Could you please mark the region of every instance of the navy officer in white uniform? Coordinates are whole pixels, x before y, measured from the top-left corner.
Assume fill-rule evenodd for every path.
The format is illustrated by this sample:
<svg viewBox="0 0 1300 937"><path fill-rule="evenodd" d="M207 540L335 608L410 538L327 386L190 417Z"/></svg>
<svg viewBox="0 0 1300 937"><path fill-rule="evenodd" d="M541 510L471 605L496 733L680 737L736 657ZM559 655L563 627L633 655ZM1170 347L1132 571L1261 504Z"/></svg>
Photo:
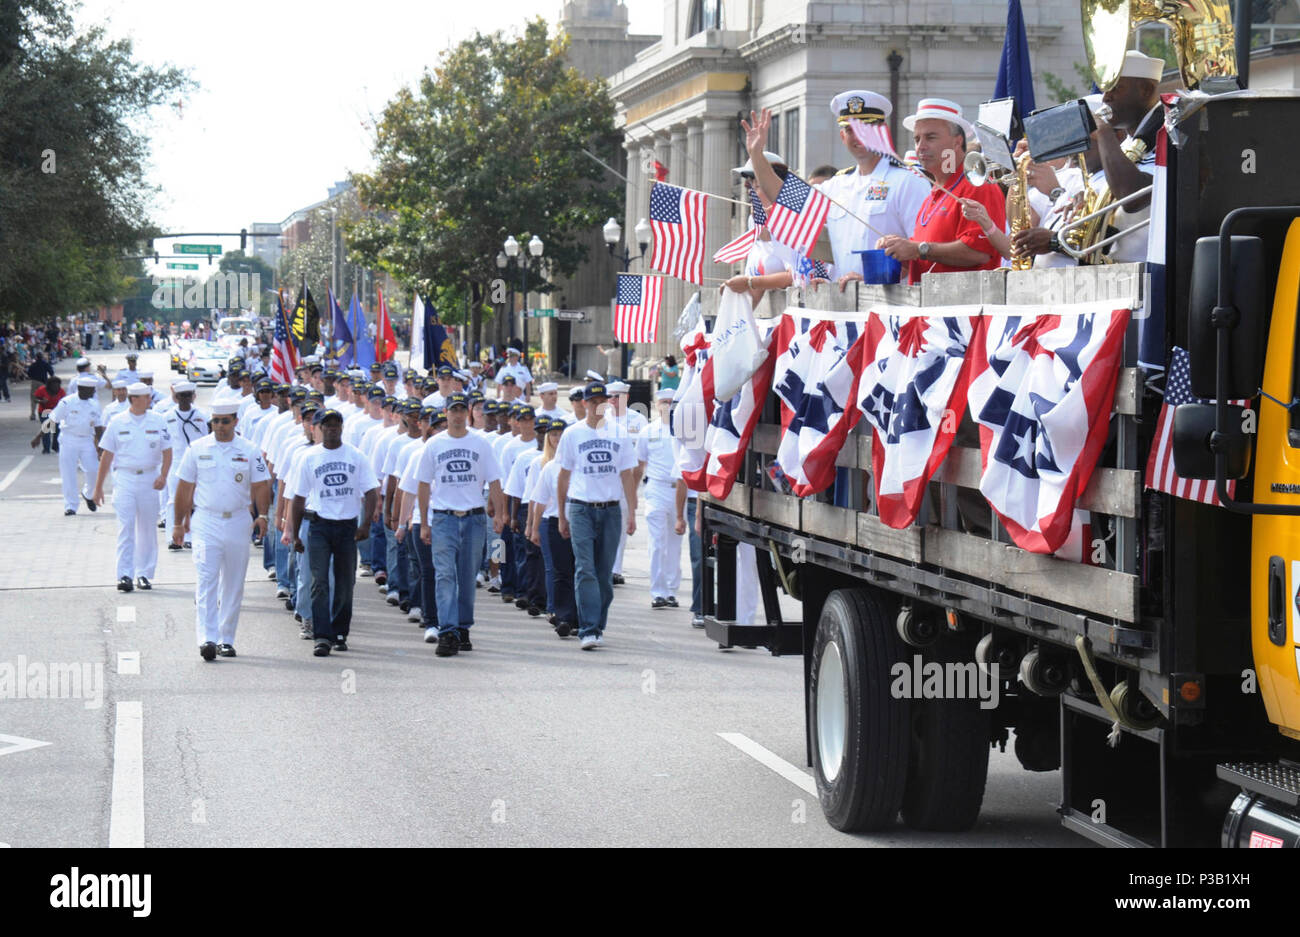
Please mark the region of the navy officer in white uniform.
<svg viewBox="0 0 1300 937"><path fill-rule="evenodd" d="M111 468L114 480L114 506L118 522L116 563L119 591L131 592L136 584L143 590L151 590L158 550L156 522L159 514L159 500L166 487L172 461L172 445L165 418L151 409L152 395L149 385L136 381L127 388L129 409L113 418L104 429L100 444L102 452L93 497L97 505L104 504L104 484Z"/></svg>
<svg viewBox="0 0 1300 937"><path fill-rule="evenodd" d="M91 512L97 511L97 505L91 496L98 458L97 448L104 426L101 408L96 398L100 379L94 375L83 374L74 380L76 396L64 396L51 412L50 419L59 425L59 463L65 512L65 516L76 515L78 504L77 473L79 467L85 477L81 496Z"/></svg>
<svg viewBox="0 0 1300 937"><path fill-rule="evenodd" d="M191 524L196 572L196 628L201 657L208 662L218 656L235 658L234 642L250 553L250 533L265 536L270 495L270 475L259 449L236 432L238 401L223 401L212 405L211 433L191 442L173 474L177 477L174 508L172 545L181 545L187 521Z"/></svg>

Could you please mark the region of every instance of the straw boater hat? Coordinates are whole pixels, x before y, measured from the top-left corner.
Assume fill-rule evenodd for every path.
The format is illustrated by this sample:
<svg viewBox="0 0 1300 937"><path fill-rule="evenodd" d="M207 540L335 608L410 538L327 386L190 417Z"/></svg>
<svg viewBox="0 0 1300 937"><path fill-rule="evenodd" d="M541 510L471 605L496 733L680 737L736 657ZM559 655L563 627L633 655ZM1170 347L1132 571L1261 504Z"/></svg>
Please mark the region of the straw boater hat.
<svg viewBox="0 0 1300 937"><path fill-rule="evenodd" d="M916 113L903 119L903 125L909 131L913 131L916 121L927 119L939 119L954 123L962 128L968 141L976 140L976 134L973 126L964 117L961 106L949 100L940 98L927 98L921 100Z"/></svg>

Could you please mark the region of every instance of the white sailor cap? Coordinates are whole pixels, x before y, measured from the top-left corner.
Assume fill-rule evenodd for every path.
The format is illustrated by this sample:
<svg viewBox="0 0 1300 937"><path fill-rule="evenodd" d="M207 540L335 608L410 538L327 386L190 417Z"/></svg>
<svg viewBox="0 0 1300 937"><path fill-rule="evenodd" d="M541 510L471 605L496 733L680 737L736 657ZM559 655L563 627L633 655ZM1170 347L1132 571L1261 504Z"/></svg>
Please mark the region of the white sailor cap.
<svg viewBox="0 0 1300 937"><path fill-rule="evenodd" d="M506 350L508 355L520 355L520 350L512 346L509 346Z"/></svg>
<svg viewBox="0 0 1300 937"><path fill-rule="evenodd" d="M627 393L630 391L630 386L624 382L620 381L608 382L606 388L611 395Z"/></svg>
<svg viewBox="0 0 1300 937"><path fill-rule="evenodd" d="M152 379L154 375L153 371L149 370L138 370L137 375L141 380L148 379Z"/></svg>
<svg viewBox="0 0 1300 937"><path fill-rule="evenodd" d="M1163 59L1148 56L1136 50L1130 50L1125 53L1124 63L1120 71L1119 78L1125 77L1149 80L1159 82L1165 69L1165 63Z"/></svg>
<svg viewBox="0 0 1300 937"><path fill-rule="evenodd" d="M661 388L656 393L656 400L666 400L670 401L674 398L676 391L672 388Z"/></svg>
<svg viewBox="0 0 1300 937"><path fill-rule="evenodd" d="M197 385L193 382L186 380L173 383L172 390L176 393L197 392Z"/></svg>
<svg viewBox="0 0 1300 937"><path fill-rule="evenodd" d="M778 164L783 166L787 165L785 160L778 154L768 151L763 151L764 158L771 164L775 165ZM747 159L745 163L741 166L732 168L732 173L743 173L754 174L754 168L751 159Z"/></svg>
<svg viewBox="0 0 1300 937"><path fill-rule="evenodd" d="M544 382L537 387L537 393L558 392L558 384L555 382Z"/></svg>
<svg viewBox="0 0 1300 937"><path fill-rule="evenodd" d="M320 356L316 354L306 356L303 360L303 364L310 365L319 364L321 360Z"/></svg>
<svg viewBox="0 0 1300 937"><path fill-rule="evenodd" d="M147 396L152 396L152 388L140 381L136 381L127 387L128 396L136 396L140 395Z"/></svg>
<svg viewBox="0 0 1300 937"><path fill-rule="evenodd" d="M878 93L862 90L851 90L842 92L833 97L829 106L839 125L846 125L850 119L859 119L869 123L878 123L888 119L892 112L892 104L888 99Z"/></svg>
<svg viewBox="0 0 1300 937"><path fill-rule="evenodd" d="M126 389L128 386L128 381L125 379L116 379L111 382L111 387L114 389Z"/></svg>
<svg viewBox="0 0 1300 937"><path fill-rule="evenodd" d="M213 415L237 415L241 405L239 401L222 401L211 404L210 410Z"/></svg>
<svg viewBox="0 0 1300 937"><path fill-rule="evenodd" d="M452 376L464 382L470 380L470 375L465 370L454 370Z"/></svg>
<svg viewBox="0 0 1300 937"><path fill-rule="evenodd" d="M585 375L590 381L602 382L604 381L604 377L596 371L592 369L588 369Z"/></svg>
<svg viewBox="0 0 1300 937"><path fill-rule="evenodd" d="M470 362L468 366L471 368L476 368L481 369L483 366L481 361L475 360Z"/></svg>
<svg viewBox="0 0 1300 937"><path fill-rule="evenodd" d="M364 371L358 368L352 368L346 372L348 377L354 381L365 381L367 376Z"/></svg>
<svg viewBox="0 0 1300 937"><path fill-rule="evenodd" d="M80 357L75 361L75 366L79 368L89 366L91 362L88 358L84 357Z"/></svg>
<svg viewBox="0 0 1300 937"><path fill-rule="evenodd" d="M99 382L94 376L88 375L84 375L77 378L75 383L78 388L85 387L92 388L96 388Z"/></svg>

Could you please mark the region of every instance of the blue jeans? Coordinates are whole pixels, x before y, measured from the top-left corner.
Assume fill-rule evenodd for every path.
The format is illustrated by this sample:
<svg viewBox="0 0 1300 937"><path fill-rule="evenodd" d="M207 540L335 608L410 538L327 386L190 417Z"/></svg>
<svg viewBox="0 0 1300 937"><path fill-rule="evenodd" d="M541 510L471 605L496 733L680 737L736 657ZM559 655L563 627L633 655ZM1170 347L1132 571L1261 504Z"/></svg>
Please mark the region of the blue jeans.
<svg viewBox="0 0 1300 937"><path fill-rule="evenodd" d="M438 625L438 617L436 603L436 580L431 547L423 543L420 537L421 525L411 525L408 535L411 546L409 552L415 560L419 581L418 588L412 588L411 608L417 607L422 611L421 623L424 628ZM418 594L419 598L418 603L414 597Z"/></svg>
<svg viewBox="0 0 1300 937"><path fill-rule="evenodd" d="M374 573L387 572L387 546L386 541L387 531L381 521L372 521L370 525L370 539L366 555L367 561Z"/></svg>
<svg viewBox="0 0 1300 937"><path fill-rule="evenodd" d="M542 556L543 568L543 578L545 582L546 603L545 610L549 615L555 612L554 560L552 556L550 540L545 519L539 519L539 548ZM570 553L570 566L571 564L571 551Z"/></svg>
<svg viewBox="0 0 1300 937"><path fill-rule="evenodd" d="M514 543L516 562L516 598L526 598L530 606L539 607L545 603L545 571L540 548L527 539L523 532L514 535ZM528 508L527 504L520 502L517 508L515 516L521 531L526 530Z"/></svg>
<svg viewBox="0 0 1300 937"><path fill-rule="evenodd" d="M269 535L275 537L274 552L274 564L276 572L277 587L291 591L292 571L296 566L291 562L291 558L296 557L296 553L289 547L282 544L279 539L279 531L272 531Z"/></svg>
<svg viewBox="0 0 1300 937"><path fill-rule="evenodd" d="M622 513L618 503L599 508L570 501L566 507L575 562L574 578L578 613L579 635L583 637L601 635L606 627L609 607L613 597L612 569L617 550Z"/></svg>
<svg viewBox="0 0 1300 937"><path fill-rule="evenodd" d="M411 553L410 555L409 532L397 545L397 569L389 572L394 574L389 577L388 587L390 593L396 587L399 600L409 602L412 585L410 570Z"/></svg>
<svg viewBox="0 0 1300 937"><path fill-rule="evenodd" d="M387 590L400 596L404 583L403 567L399 560L399 545L395 536L395 532L385 528L385 546L386 558Z"/></svg>
<svg viewBox="0 0 1300 937"><path fill-rule="evenodd" d="M278 540L273 529L269 525L269 519L275 516L276 489L273 483L271 487L272 497L268 509L268 530L263 539L263 570L270 570L275 568L275 546Z"/></svg>
<svg viewBox="0 0 1300 937"><path fill-rule="evenodd" d="M686 520L689 539L689 552L691 565L692 585L692 600L690 610L696 615L702 615L703 562L701 537L695 528L695 524L697 508L697 499L688 497L686 508Z"/></svg>
<svg viewBox="0 0 1300 937"><path fill-rule="evenodd" d="M311 597L314 638L332 640L337 637L344 638L349 634L357 557L357 519L331 520L319 518L311 522L307 551L312 576ZM333 596L331 601L330 576L333 572Z"/></svg>
<svg viewBox="0 0 1300 937"><path fill-rule="evenodd" d="M516 596L518 588L514 555L514 536L507 523L500 535L503 545L503 550L499 559L499 571L501 591L502 595Z"/></svg>
<svg viewBox="0 0 1300 937"><path fill-rule="evenodd" d="M474 624L475 580L485 536L481 515L474 514L458 517L452 514L433 512L431 525L432 561L435 568L436 598L439 635L453 633L458 629L468 629Z"/></svg>
<svg viewBox="0 0 1300 937"><path fill-rule="evenodd" d="M578 617L574 587L574 554L571 541L559 535L558 518L542 518L542 541L548 556L548 580L553 594L552 609L558 622L577 623Z"/></svg>
<svg viewBox="0 0 1300 937"><path fill-rule="evenodd" d="M408 586L406 599L412 609L423 609L425 605L423 571L419 555L421 549L428 550L419 540L419 524L412 524L403 540L406 557L405 580Z"/></svg>

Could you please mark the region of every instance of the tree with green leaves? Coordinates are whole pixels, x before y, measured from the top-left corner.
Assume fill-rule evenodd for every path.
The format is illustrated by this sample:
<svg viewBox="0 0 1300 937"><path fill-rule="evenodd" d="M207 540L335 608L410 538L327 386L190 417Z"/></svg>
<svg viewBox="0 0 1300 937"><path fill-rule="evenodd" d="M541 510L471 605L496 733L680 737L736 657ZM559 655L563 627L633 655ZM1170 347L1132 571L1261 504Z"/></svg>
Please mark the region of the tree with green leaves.
<svg viewBox="0 0 1300 937"><path fill-rule="evenodd" d="M366 263L384 270L424 295L469 295L471 341L480 342L482 312L490 308L492 282L501 276L494 262L506 237L512 234L524 245L534 233L545 241L544 265L555 274L572 275L587 256L581 237L621 210L621 192L584 149L610 161L621 142L613 124L614 108L603 80L586 78L566 63L567 38L550 34L544 20L530 21L519 38L478 34L444 53L436 69L425 72L417 87L403 89L388 104L377 128L374 172L352 176L357 193L367 211L346 226L350 251ZM549 289L534 270L529 288L543 293Z"/></svg>
<svg viewBox="0 0 1300 937"><path fill-rule="evenodd" d="M108 41L99 26L78 33L72 22L70 5L62 0L0 0L0 319L29 320L80 312L89 306L113 302L129 291L140 265L120 258L139 252L140 245L156 230L148 218L148 201L154 189L145 182L148 139L137 129L148 112L192 87L185 75L175 68L156 68L136 62L128 40Z"/></svg>
<svg viewBox="0 0 1300 937"><path fill-rule="evenodd" d="M257 314L268 317L271 313L271 295L268 291L275 287L276 273L271 266L259 257L247 254L242 250L235 250L223 254L218 263L219 274L233 273L237 275L258 276L261 287L257 297Z"/></svg>

